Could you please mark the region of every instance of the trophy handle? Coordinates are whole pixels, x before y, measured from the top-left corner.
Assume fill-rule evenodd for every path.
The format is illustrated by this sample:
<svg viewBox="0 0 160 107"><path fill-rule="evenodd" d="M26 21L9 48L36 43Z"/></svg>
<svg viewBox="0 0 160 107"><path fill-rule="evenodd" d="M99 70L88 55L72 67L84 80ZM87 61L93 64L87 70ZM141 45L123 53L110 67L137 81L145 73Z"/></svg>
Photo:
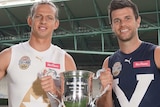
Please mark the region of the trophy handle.
<svg viewBox="0 0 160 107"><path fill-rule="evenodd" d="M47 93L55 100L59 103L58 106L59 107L65 107L63 103L57 98L58 96L49 92ZM57 80L60 81L60 77L57 75L56 75L53 80ZM52 76L52 78L53 78L53 77ZM51 99L51 101L52 101L52 100ZM52 107L52 104L51 106ZM54 104L53 106L54 107Z"/></svg>
<svg viewBox="0 0 160 107"><path fill-rule="evenodd" d="M58 107L63 107L63 105L61 101L56 97L58 96L53 94L49 92L48 93L49 95L59 103ZM52 107L52 105L50 106Z"/></svg>
<svg viewBox="0 0 160 107"><path fill-rule="evenodd" d="M54 80L60 80L60 78L58 74L54 71L49 69L48 71L47 69L47 71L44 75L43 72L39 73L39 78L43 77L44 76L49 76L50 75L53 79ZM48 93L50 97L49 96L50 101L52 101L52 99L53 99L57 101L59 103L58 106L59 107L65 107L63 103L57 98L58 96L49 92L46 93ZM51 104L51 107L53 107L55 106ZM52 103L53 102L51 102L51 103ZM51 99L50 99L50 98L51 98Z"/></svg>
<svg viewBox="0 0 160 107"><path fill-rule="evenodd" d="M100 73L105 71L104 67L103 69L99 69L96 73L96 76L93 75L93 79L98 79L100 77Z"/></svg>
<svg viewBox="0 0 160 107"><path fill-rule="evenodd" d="M101 95L97 95L93 100L93 102L92 100L90 104L91 106L92 107L96 107L95 102L98 98L99 98L104 94L105 94L108 89L109 89L110 85L107 85L104 90L99 94ZM95 79L95 80L99 78L100 77L100 73L106 71L104 69L100 69L96 72L96 76L93 75L93 79Z"/></svg>

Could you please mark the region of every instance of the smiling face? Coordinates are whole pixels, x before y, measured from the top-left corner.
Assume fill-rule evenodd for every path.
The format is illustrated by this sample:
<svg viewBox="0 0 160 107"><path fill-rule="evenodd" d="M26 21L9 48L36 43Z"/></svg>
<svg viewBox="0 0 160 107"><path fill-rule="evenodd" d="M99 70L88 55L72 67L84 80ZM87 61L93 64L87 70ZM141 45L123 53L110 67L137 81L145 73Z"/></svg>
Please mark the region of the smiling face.
<svg viewBox="0 0 160 107"><path fill-rule="evenodd" d="M51 6L47 4L40 4L42 5L38 5L36 8L34 13L32 17L28 17L28 23L31 28L31 33L32 35L37 37L40 38L50 37L51 38L53 31L58 28L59 24L58 18L57 20L55 16L56 12L55 14L55 9Z"/></svg>
<svg viewBox="0 0 160 107"><path fill-rule="evenodd" d="M114 33L115 33L117 37L119 42L129 41L133 39L132 38L136 37L137 38L136 36L138 36L138 31L137 33L138 28L140 25L140 19L141 21L140 17L137 19L136 20L132 9L133 8L126 7L125 8L119 9L112 11L111 15L112 19L112 29Z"/></svg>

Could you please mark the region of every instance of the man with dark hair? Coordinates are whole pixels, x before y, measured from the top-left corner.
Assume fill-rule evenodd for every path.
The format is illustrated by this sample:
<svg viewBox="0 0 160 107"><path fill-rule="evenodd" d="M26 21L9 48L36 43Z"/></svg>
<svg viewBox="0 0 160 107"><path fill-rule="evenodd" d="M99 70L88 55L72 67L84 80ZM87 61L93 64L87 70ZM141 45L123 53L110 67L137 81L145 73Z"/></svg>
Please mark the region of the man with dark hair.
<svg viewBox="0 0 160 107"><path fill-rule="evenodd" d="M109 84L111 85L111 89L106 92L104 96L103 96L97 101L98 105L98 107L114 107L112 106L119 107L160 107L160 95L158 94L160 89L160 46L157 46L151 43L145 42L139 39L138 34L138 29L140 25L141 19L139 15L137 6L130 0L112 0L110 3L108 10L110 19L111 26L113 31L117 37L120 49L118 50L112 55L104 60L103 67L104 68L109 68L111 69L111 73L113 76L113 81L112 83L108 82L104 74L102 79L102 76L101 78L101 82L103 87ZM113 103L112 105L112 100L110 99L113 99Z"/></svg>

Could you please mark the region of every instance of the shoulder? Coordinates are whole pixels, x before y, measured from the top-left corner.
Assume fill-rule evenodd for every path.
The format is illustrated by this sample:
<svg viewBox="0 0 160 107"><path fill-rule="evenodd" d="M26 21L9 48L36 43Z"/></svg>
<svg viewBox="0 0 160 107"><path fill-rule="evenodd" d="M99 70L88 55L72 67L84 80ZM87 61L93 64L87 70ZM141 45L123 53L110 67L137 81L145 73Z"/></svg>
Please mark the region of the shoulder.
<svg viewBox="0 0 160 107"><path fill-rule="evenodd" d="M70 55L71 54L66 53L65 54L65 59L70 60L74 58Z"/></svg>
<svg viewBox="0 0 160 107"><path fill-rule="evenodd" d="M11 50L19 51L23 51L20 49L25 49L31 46L29 44L28 42L20 42L20 43L13 45L11 47L10 46Z"/></svg>
<svg viewBox="0 0 160 107"><path fill-rule="evenodd" d="M75 70L77 69L76 66L75 62L73 58L70 54L66 53L65 54L65 69L66 71Z"/></svg>
<svg viewBox="0 0 160 107"><path fill-rule="evenodd" d="M108 67L109 55L108 58L107 56L103 62L103 64L102 68L108 68Z"/></svg>
<svg viewBox="0 0 160 107"><path fill-rule="evenodd" d="M146 47L148 51L153 50L158 46L154 44L149 42L142 42L142 46Z"/></svg>
<svg viewBox="0 0 160 107"><path fill-rule="evenodd" d="M4 49L1 53L0 51L0 79L2 75L1 74L2 72L4 74L6 71L10 62L11 58L11 48L8 48Z"/></svg>
<svg viewBox="0 0 160 107"><path fill-rule="evenodd" d="M58 46L57 45L53 45L52 43L51 47L52 45L52 50L54 50L54 52L66 53L66 51Z"/></svg>
<svg viewBox="0 0 160 107"><path fill-rule="evenodd" d="M3 59L5 57L6 58L11 56L11 48L8 48L4 49L4 50L0 52L0 59Z"/></svg>
<svg viewBox="0 0 160 107"><path fill-rule="evenodd" d="M160 69L160 46L157 46L155 49L154 56L155 62L158 68Z"/></svg>

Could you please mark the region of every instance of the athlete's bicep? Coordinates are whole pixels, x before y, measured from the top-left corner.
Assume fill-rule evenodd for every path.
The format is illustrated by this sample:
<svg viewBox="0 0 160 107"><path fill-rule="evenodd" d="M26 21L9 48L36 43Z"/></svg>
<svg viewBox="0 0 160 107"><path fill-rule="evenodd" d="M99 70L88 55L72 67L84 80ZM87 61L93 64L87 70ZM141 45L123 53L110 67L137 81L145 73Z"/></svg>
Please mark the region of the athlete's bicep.
<svg viewBox="0 0 160 107"><path fill-rule="evenodd" d="M0 54L0 79L2 79L2 76L3 78L6 73L7 68L9 64L11 56L11 49L10 48L3 50Z"/></svg>
<svg viewBox="0 0 160 107"><path fill-rule="evenodd" d="M72 71L77 69L76 66L75 62L72 56L67 53L65 55L65 70L68 71Z"/></svg>
<svg viewBox="0 0 160 107"><path fill-rule="evenodd" d="M108 63L109 57L107 57L104 61L102 67L103 68L107 69L108 67Z"/></svg>
<svg viewBox="0 0 160 107"><path fill-rule="evenodd" d="M160 70L160 46L158 46L155 50L154 57L156 65Z"/></svg>

